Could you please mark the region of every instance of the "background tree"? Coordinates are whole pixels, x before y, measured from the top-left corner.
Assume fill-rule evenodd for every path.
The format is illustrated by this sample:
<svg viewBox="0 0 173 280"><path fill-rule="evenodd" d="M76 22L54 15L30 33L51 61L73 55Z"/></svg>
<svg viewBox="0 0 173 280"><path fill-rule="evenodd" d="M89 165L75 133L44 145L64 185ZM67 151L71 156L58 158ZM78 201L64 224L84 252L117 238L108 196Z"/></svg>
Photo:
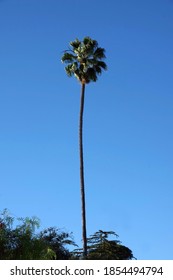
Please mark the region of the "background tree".
<svg viewBox="0 0 173 280"><path fill-rule="evenodd" d="M64 52L64 54L62 57L62 62L68 64L65 68L67 75L71 77L73 75L77 78L81 85L81 97L80 104L79 127L79 137L80 171L80 188L81 194L82 216L82 229L83 251L83 258L85 259L87 256L87 245L86 222L85 196L84 170L83 147L83 121L84 103L85 89L85 85L91 82L91 81L96 82L98 77L102 72L103 68L106 71L107 67L103 59L105 59L105 49L98 47L98 41L94 40L89 37L85 37L82 42L77 39L74 41L70 42L70 46L68 50Z"/></svg>
<svg viewBox="0 0 173 280"><path fill-rule="evenodd" d="M10 216L6 210L2 214L0 220L0 260L40 260L63 259L69 259L71 255L69 251L65 246L70 244L75 245L69 233L62 232L56 228L49 228L44 230L39 233L34 233L39 227L39 220L36 218L21 218L17 219L18 223L14 228L14 218Z"/></svg>
<svg viewBox="0 0 173 280"><path fill-rule="evenodd" d="M89 237L87 241L88 243L88 254L87 259L90 260L127 260L134 259L132 252L128 247L121 245L121 242L118 240L108 240L109 236L112 235L116 237L118 237L118 235L113 231L104 231L100 230ZM79 249L75 250L74 251L74 258L79 259L81 258L81 253L83 252Z"/></svg>
<svg viewBox="0 0 173 280"><path fill-rule="evenodd" d="M64 232L60 232L59 229L58 229L54 227L50 227L50 228L44 230L40 232L39 237L42 241L43 239L45 243L46 241L47 246L53 250L56 256L55 259L62 260L66 260L71 259L71 253L67 248L66 246L69 245L77 246L72 239L71 234Z"/></svg>

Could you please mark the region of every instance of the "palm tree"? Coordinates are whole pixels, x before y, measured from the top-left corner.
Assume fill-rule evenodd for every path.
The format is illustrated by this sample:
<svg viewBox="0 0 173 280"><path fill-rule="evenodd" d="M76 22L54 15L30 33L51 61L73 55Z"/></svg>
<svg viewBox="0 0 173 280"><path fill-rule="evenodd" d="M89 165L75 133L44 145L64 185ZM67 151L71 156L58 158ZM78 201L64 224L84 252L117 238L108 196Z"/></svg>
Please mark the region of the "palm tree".
<svg viewBox="0 0 173 280"><path fill-rule="evenodd" d="M98 77L102 72L103 69L106 70L107 66L103 60L105 57L105 49L98 47L98 42L95 40L93 40L89 37L85 37L82 42L77 39L74 41L70 42L70 46L68 50L64 51L61 61L67 64L65 68L67 75L70 77L74 75L79 81L81 85L81 97L80 104L79 127L79 143L80 165L80 188L81 196L82 218L82 229L83 251L83 258L86 259L87 257L87 246L86 223L85 197L84 171L83 146L83 119L84 105L85 89L85 85L91 82L91 81L96 82Z"/></svg>

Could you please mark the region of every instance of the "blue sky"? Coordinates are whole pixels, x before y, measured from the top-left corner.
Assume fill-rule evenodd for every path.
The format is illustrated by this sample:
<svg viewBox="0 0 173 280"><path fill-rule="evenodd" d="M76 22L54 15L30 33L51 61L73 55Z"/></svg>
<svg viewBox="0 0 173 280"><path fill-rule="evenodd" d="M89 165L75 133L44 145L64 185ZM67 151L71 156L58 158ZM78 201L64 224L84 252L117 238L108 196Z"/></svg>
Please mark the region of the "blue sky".
<svg viewBox="0 0 173 280"><path fill-rule="evenodd" d="M172 200L173 194L173 134L172 130L173 116L173 35L173 1L169 0L111 0L107 1L93 0L84 1L78 0L1 0L0 5L0 171L0 191L1 211L6 207L15 217L36 216L41 219L41 227L56 226L68 231L72 231L76 242L81 245L81 222L79 180L78 129L78 121L80 94L80 84L73 78L68 78L64 71L64 66L60 60L64 50L67 49L69 41L87 36L97 40L100 46L106 49L108 69L99 79L97 83L89 84L86 89L84 124L84 146L87 216L87 231L89 235L100 229L105 230L115 230L123 244L129 247L137 259L173 259L173 226L172 222L173 206Z"/></svg>

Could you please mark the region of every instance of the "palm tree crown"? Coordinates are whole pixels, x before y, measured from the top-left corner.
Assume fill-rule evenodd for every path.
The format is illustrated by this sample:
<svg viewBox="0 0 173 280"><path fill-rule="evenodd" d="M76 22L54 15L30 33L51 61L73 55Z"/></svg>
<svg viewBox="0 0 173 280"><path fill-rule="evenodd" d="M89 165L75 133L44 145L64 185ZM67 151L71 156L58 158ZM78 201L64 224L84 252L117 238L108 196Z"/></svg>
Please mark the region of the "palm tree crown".
<svg viewBox="0 0 173 280"><path fill-rule="evenodd" d="M97 80L97 76L101 74L103 69L106 70L107 66L103 60L105 57L105 49L103 48L98 47L98 44L96 40L93 40L89 37L85 37L82 42L77 39L74 41L70 42L70 46L69 50L65 51L63 56L62 57L61 62L68 64L65 68L66 72L68 76L73 76L73 75L81 82L79 83L86 84L92 82L90 81L96 82Z"/></svg>

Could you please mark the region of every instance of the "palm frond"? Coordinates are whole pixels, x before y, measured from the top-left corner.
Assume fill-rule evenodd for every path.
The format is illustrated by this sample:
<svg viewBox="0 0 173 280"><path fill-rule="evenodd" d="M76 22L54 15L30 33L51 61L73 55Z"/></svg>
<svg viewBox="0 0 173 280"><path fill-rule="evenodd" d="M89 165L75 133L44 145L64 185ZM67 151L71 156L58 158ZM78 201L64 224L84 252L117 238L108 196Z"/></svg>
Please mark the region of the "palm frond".
<svg viewBox="0 0 173 280"><path fill-rule="evenodd" d="M103 61L97 61L97 66L101 67L102 69L107 70L107 66L105 62Z"/></svg>
<svg viewBox="0 0 173 280"><path fill-rule="evenodd" d="M95 72L99 75L101 75L102 71L102 68L100 66L96 65L94 68Z"/></svg>
<svg viewBox="0 0 173 280"><path fill-rule="evenodd" d="M76 37L76 40L75 41L71 41L70 43L70 47L71 46L75 49L79 47L81 43Z"/></svg>
<svg viewBox="0 0 173 280"><path fill-rule="evenodd" d="M70 53L66 52L65 52L61 59L62 63L66 62L64 63L70 63L74 61L75 59L76 61L76 56Z"/></svg>
<svg viewBox="0 0 173 280"><path fill-rule="evenodd" d="M105 53L105 49L104 48L100 48L100 47L96 49L93 55L95 58L96 59L102 59L106 58Z"/></svg>
<svg viewBox="0 0 173 280"><path fill-rule="evenodd" d="M75 61L74 63L68 64L65 68L67 75L71 77L71 76L75 75L74 74L77 69L77 64Z"/></svg>
<svg viewBox="0 0 173 280"><path fill-rule="evenodd" d="M93 40L89 37L85 37L83 40L83 44L89 46L93 46L91 47L96 48L98 46L98 42L95 40Z"/></svg>
<svg viewBox="0 0 173 280"><path fill-rule="evenodd" d="M86 78L88 84L90 81L96 82L97 80L97 74L95 70L95 69L90 67L90 69L89 67L86 73Z"/></svg>

